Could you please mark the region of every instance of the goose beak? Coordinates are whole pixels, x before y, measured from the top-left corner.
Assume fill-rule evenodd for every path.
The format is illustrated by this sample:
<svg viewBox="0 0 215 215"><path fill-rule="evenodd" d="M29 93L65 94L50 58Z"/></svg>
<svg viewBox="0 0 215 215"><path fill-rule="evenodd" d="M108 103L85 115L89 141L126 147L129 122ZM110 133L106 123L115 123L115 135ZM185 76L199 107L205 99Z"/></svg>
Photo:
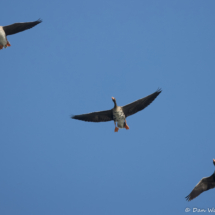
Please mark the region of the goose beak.
<svg viewBox="0 0 215 215"><path fill-rule="evenodd" d="M215 166L215 159L213 159L213 163Z"/></svg>

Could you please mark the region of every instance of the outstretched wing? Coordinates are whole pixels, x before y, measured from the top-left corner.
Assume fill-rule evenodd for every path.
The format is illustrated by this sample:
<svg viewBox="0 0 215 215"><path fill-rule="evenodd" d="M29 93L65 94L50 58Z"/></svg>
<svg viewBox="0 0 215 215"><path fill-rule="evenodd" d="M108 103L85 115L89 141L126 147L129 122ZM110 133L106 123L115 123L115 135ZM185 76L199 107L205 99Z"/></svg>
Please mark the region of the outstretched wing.
<svg viewBox="0 0 215 215"><path fill-rule="evenodd" d="M136 101L126 105L122 107L123 109L123 111L126 117L127 117L136 113L139 111L140 111L147 107L158 95L162 92L161 89L158 89L157 91L152 94L145 97Z"/></svg>
<svg viewBox="0 0 215 215"><path fill-rule="evenodd" d="M187 201L190 201L195 198L203 192L206 191L215 187L215 182L214 177L215 179L215 172L214 174L208 177L204 178L203 177L200 181L195 187L189 195L185 197Z"/></svg>
<svg viewBox="0 0 215 215"><path fill-rule="evenodd" d="M7 36L10 35L18 33L22 31L24 31L33 27L42 22L43 21L39 19L39 20L32 22L16 23L6 26L3 26L3 28L5 32L5 33Z"/></svg>
<svg viewBox="0 0 215 215"><path fill-rule="evenodd" d="M70 118L80 120L91 122L104 122L113 120L113 114L112 110L107 110L105 111L95 112L84 114L79 115L75 115Z"/></svg>

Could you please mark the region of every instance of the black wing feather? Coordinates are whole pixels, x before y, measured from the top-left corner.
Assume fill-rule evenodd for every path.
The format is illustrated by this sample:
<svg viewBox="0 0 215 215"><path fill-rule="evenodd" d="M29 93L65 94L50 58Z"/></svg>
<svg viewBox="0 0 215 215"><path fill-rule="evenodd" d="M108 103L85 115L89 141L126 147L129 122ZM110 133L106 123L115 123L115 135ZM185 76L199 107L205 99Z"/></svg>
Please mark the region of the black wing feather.
<svg viewBox="0 0 215 215"><path fill-rule="evenodd" d="M3 26L4 32L5 30L5 34L8 35L6 36L18 33L24 31L33 27L42 22L43 21L39 19L39 20L32 22L16 23L6 26Z"/></svg>
<svg viewBox="0 0 215 215"><path fill-rule="evenodd" d="M147 107L158 95L162 92L161 89L158 89L157 91L152 94L145 97L136 101L126 105L122 107L125 115L125 117L127 117L136 113L139 111L140 111Z"/></svg>
<svg viewBox="0 0 215 215"><path fill-rule="evenodd" d="M185 197L187 201L190 201L195 198L203 192L213 188L215 187L215 174L214 172L211 176L201 179L200 181L194 188L189 195Z"/></svg>
<svg viewBox="0 0 215 215"><path fill-rule="evenodd" d="M86 114L76 115L75 115L70 118L74 119L86 121L91 122L104 122L113 120L113 114L112 110L105 110L107 111L94 112Z"/></svg>

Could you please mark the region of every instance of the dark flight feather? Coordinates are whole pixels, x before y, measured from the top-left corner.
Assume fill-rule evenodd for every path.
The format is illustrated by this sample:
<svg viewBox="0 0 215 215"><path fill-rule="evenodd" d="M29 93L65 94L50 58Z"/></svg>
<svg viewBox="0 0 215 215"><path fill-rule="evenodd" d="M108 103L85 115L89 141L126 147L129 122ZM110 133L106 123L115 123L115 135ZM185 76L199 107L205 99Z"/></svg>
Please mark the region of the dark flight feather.
<svg viewBox="0 0 215 215"><path fill-rule="evenodd" d="M24 31L33 27L42 22L43 21L39 19L39 20L32 22L31 22L15 23L7 26L3 26L3 28L5 32L6 36L18 33Z"/></svg>
<svg viewBox="0 0 215 215"><path fill-rule="evenodd" d="M125 117L127 117L136 113L139 111L143 110L145 108L150 104L151 104L154 99L162 92L161 89L158 89L157 91L152 94L147 96L143 98L126 105L122 107L123 111L125 115Z"/></svg>
<svg viewBox="0 0 215 215"><path fill-rule="evenodd" d="M113 120L113 114L112 110L107 110L105 111L95 112L84 114L79 115L75 115L70 118L80 120L91 122L104 122Z"/></svg>
<svg viewBox="0 0 215 215"><path fill-rule="evenodd" d="M215 188L215 171L211 176L207 177L201 179L200 181L195 187L189 195L185 197L187 201L190 201L195 198L203 192L213 188Z"/></svg>

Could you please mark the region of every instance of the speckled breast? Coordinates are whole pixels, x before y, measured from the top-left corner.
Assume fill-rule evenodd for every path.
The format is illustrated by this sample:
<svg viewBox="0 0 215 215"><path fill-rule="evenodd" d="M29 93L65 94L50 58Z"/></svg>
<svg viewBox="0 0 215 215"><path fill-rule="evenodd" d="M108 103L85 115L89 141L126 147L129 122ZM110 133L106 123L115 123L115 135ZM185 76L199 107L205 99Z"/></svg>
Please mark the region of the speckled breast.
<svg viewBox="0 0 215 215"><path fill-rule="evenodd" d="M119 110L113 110L113 118L116 123L117 121L117 126L120 128L124 128L125 116L122 110L121 109Z"/></svg>
<svg viewBox="0 0 215 215"><path fill-rule="evenodd" d="M3 45L5 47L7 43L6 36L4 31L1 25L0 28L0 45Z"/></svg>

